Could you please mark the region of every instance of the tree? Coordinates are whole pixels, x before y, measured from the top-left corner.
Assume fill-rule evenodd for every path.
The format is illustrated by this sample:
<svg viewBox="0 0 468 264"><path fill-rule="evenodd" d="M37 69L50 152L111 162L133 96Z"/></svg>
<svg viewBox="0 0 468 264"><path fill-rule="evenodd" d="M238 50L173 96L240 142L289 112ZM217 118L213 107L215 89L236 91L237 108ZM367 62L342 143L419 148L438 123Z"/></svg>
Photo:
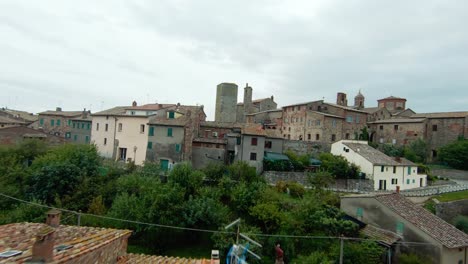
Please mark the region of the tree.
<svg viewBox="0 0 468 264"><path fill-rule="evenodd" d="M368 130L366 126L364 126L361 130L359 136L359 140L364 140L368 141L369 139L369 135Z"/></svg>
<svg viewBox="0 0 468 264"><path fill-rule="evenodd" d="M407 145L403 150L403 156L407 159L413 162L419 163L423 163L426 161L427 151L427 145L425 141L421 139L416 139L418 140L411 142L408 147Z"/></svg>
<svg viewBox="0 0 468 264"><path fill-rule="evenodd" d="M203 180L205 176L203 172L197 170L193 170L192 166L188 163L181 163L174 167L170 173L168 179L168 183L179 186L185 190L185 200L187 200L191 195L195 195L198 189L202 186Z"/></svg>
<svg viewBox="0 0 468 264"><path fill-rule="evenodd" d="M332 174L326 171L321 171L323 172L310 173L308 174L310 185L311 183L312 188L316 190L320 190L326 188L335 182L335 179Z"/></svg>
<svg viewBox="0 0 468 264"><path fill-rule="evenodd" d="M322 162L321 167L322 170L328 172L337 178L348 179L355 179L359 177L359 167L354 164L349 164L346 159L341 156L336 156L330 153L321 153L319 156L320 161Z"/></svg>
<svg viewBox="0 0 468 264"><path fill-rule="evenodd" d="M457 169L468 170L468 140L462 139L463 140L458 140L439 149L439 156L440 161L445 162L450 166Z"/></svg>
<svg viewBox="0 0 468 264"><path fill-rule="evenodd" d="M244 161L238 161L228 166L228 174L231 179L237 181L247 182L248 183L258 181L260 180L260 177L257 175L256 170L254 167L250 166Z"/></svg>

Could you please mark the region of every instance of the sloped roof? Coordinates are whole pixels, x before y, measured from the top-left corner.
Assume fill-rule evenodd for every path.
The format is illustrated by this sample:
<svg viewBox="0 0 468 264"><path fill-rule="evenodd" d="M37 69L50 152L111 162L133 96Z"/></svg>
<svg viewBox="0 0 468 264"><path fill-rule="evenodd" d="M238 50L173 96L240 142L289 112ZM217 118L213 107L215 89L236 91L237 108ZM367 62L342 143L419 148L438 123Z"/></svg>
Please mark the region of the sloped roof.
<svg viewBox="0 0 468 264"><path fill-rule="evenodd" d="M147 104L139 106L130 106L126 109L131 110L158 110L173 106L175 106L175 104L161 104L155 103L157 104Z"/></svg>
<svg viewBox="0 0 468 264"><path fill-rule="evenodd" d="M204 127L223 128L229 128L227 129L236 128L240 128L244 125L241 123L222 122L212 121L204 121L202 122L201 122L200 126Z"/></svg>
<svg viewBox="0 0 468 264"><path fill-rule="evenodd" d="M387 97L382 99L378 99L377 101L386 100L393 100L397 99L398 100L402 100L406 101L406 99L404 98L392 96Z"/></svg>
<svg viewBox="0 0 468 264"><path fill-rule="evenodd" d="M0 111L4 112L11 115L16 116L24 120L31 122L37 121L38 120L38 116L28 112L24 111L10 109L6 108L2 108Z"/></svg>
<svg viewBox="0 0 468 264"><path fill-rule="evenodd" d="M174 126L184 126L192 119L198 118L198 115L201 111L204 115L203 106L191 106L181 105L179 106L175 105L167 108L167 110L173 110L178 113L182 114L182 116L175 118L168 118L164 115L165 116L154 116L150 117L149 124L155 125Z"/></svg>
<svg viewBox="0 0 468 264"><path fill-rule="evenodd" d="M102 116L113 115L117 115L124 114L129 106L118 106L116 107L115 107L92 114L92 116Z"/></svg>
<svg viewBox="0 0 468 264"><path fill-rule="evenodd" d="M38 113L38 115L52 115L56 116L73 117L78 116L82 114L82 111L53 111L49 110L47 111L46 111Z"/></svg>
<svg viewBox="0 0 468 264"><path fill-rule="evenodd" d="M375 199L409 222L411 223L424 232L443 245L448 248L453 248L468 247L468 235L428 211L422 207L415 204L398 193L392 193L394 194L376 195Z"/></svg>
<svg viewBox="0 0 468 264"><path fill-rule="evenodd" d="M278 135L279 131L271 129L265 129L265 133L266 137L271 138L282 139L281 135Z"/></svg>
<svg viewBox="0 0 468 264"><path fill-rule="evenodd" d="M385 108L373 107L366 107L368 108L363 108L360 110L368 113L371 114L376 112L382 109L383 109Z"/></svg>
<svg viewBox="0 0 468 264"><path fill-rule="evenodd" d="M400 162L398 162L394 159L390 157L378 150L366 144L346 142L343 142L343 144L351 149L356 153L375 165L399 166L415 166L415 164L408 160L400 157Z"/></svg>
<svg viewBox="0 0 468 264"><path fill-rule="evenodd" d="M310 112L318 114L328 117L338 118L341 119L345 119L344 117L340 116L327 113L316 111L312 111Z"/></svg>
<svg viewBox="0 0 468 264"><path fill-rule="evenodd" d="M376 240L388 246L390 246L397 242L398 240L402 239L402 237L395 233L388 230L382 229L372 225L368 224L359 232L368 237Z"/></svg>
<svg viewBox="0 0 468 264"><path fill-rule="evenodd" d="M387 119L374 121L372 122L367 122L370 124L389 124L396 123L420 123L424 121L426 119L422 118L390 118L392 119Z"/></svg>
<svg viewBox="0 0 468 264"><path fill-rule="evenodd" d="M464 118L468 116L468 111L461 111L459 112L445 112L425 113L421 113L412 115L411 118Z"/></svg>
<svg viewBox="0 0 468 264"><path fill-rule="evenodd" d="M251 102L254 103L258 103L264 101L273 99L271 97L267 97L267 98L256 99Z"/></svg>
<svg viewBox="0 0 468 264"><path fill-rule="evenodd" d="M206 264L210 263L210 261L202 259L181 258L177 257L159 256L139 254L127 254L123 261L118 263L139 264L149 263L156 264Z"/></svg>
<svg viewBox="0 0 468 264"><path fill-rule="evenodd" d="M245 125L242 129L242 134L248 135L265 136L267 135L265 131L262 127L263 126L256 124L258 125L251 124L253 125L248 124L250 125Z"/></svg>
<svg viewBox="0 0 468 264"><path fill-rule="evenodd" d="M324 102L323 104L324 104L336 107L341 108L345 110L357 112L363 113L367 114L368 113L362 110L355 109L351 107L339 105L338 104L328 103Z"/></svg>
<svg viewBox="0 0 468 264"><path fill-rule="evenodd" d="M101 246L104 246L110 242L132 233L130 230L123 230L89 227L61 225L55 229L55 245L69 245L74 246L70 249L61 251L60 252L54 251L54 262L64 262L88 253ZM0 263L22 262L31 258L32 252L32 247L34 243L36 235L42 230L47 229L51 229L48 225L40 223L15 223L0 226L0 252L7 250L19 250L24 252L20 255L3 259L0 258Z"/></svg>
<svg viewBox="0 0 468 264"><path fill-rule="evenodd" d="M0 123L11 124L28 124L22 120L18 119L15 119L4 116L0 116Z"/></svg>

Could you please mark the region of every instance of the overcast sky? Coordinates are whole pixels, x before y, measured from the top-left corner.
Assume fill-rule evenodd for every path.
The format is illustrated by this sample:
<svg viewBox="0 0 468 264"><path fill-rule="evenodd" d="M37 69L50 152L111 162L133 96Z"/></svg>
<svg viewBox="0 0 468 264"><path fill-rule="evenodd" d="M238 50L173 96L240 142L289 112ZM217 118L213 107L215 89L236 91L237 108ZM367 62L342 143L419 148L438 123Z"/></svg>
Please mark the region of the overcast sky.
<svg viewBox="0 0 468 264"><path fill-rule="evenodd" d="M0 104L10 108L30 111L35 113L60 106L65 110L90 109L94 112L120 105L129 105L134 99L139 103L175 103L204 105L209 121L214 118L216 85L222 82L236 82L239 86L239 101L243 96L243 88L247 82L253 87L254 99L274 96L279 106L321 99L335 103L337 92L346 92L350 103L360 89L366 97L366 106L376 106L376 100L390 95L408 98L407 106L418 112L457 111L468 111L468 1L434 1L320 0L309 1L260 0L250 1L189 0L89 1L38 1L0 0Z"/></svg>

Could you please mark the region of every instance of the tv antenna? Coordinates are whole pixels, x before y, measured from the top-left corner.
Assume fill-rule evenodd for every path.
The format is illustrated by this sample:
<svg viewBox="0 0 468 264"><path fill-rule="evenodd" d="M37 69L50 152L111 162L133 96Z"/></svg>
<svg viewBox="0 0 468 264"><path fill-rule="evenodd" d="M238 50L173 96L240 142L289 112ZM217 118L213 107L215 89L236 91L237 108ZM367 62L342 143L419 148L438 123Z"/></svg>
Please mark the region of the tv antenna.
<svg viewBox="0 0 468 264"><path fill-rule="evenodd" d="M240 233L240 225L241 219L239 218L224 227L226 230L236 225L237 225L236 239L236 243L231 247L227 255L226 260L226 264L247 264L246 260L245 262L247 252L248 253L261 261L261 257L250 250L249 251L250 243L259 247L263 247L261 244L242 233ZM244 245L239 244L239 237L243 238L244 240L249 241Z"/></svg>

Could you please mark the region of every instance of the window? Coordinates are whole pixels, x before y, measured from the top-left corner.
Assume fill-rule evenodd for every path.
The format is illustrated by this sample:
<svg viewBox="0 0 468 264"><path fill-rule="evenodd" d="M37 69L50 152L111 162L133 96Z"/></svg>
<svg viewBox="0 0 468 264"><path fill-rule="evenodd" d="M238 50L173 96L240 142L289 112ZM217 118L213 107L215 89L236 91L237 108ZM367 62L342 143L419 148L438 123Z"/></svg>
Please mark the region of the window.
<svg viewBox="0 0 468 264"><path fill-rule="evenodd" d="M97 123L96 126L96 131L99 131L99 123Z"/></svg>
<svg viewBox="0 0 468 264"><path fill-rule="evenodd" d="M59 126L61 125L61 120L59 119L58 118L56 123L58 127Z"/></svg>
<svg viewBox="0 0 468 264"><path fill-rule="evenodd" d="M40 125L43 126L44 124L44 120L42 117L40 120Z"/></svg>
<svg viewBox="0 0 468 264"><path fill-rule="evenodd" d="M410 184L410 179L407 179L406 182L406 184Z"/></svg>
<svg viewBox="0 0 468 264"><path fill-rule="evenodd" d="M412 179L412 183L414 184L415 183L415 179Z"/></svg>
<svg viewBox="0 0 468 264"><path fill-rule="evenodd" d="M167 131L167 135L168 137L172 137L173 135L173 129L172 128L168 128Z"/></svg>
<svg viewBox="0 0 468 264"><path fill-rule="evenodd" d="M178 154L181 150L181 145L180 144L176 144L175 147L176 154L177 152Z"/></svg>
<svg viewBox="0 0 468 264"><path fill-rule="evenodd" d="M316 120L315 124L316 122L316 126L320 126L321 122L320 120Z"/></svg>
<svg viewBox="0 0 468 264"><path fill-rule="evenodd" d="M336 136L337 135L333 134L331 136L331 141L335 141L336 140Z"/></svg>
<svg viewBox="0 0 468 264"><path fill-rule="evenodd" d="M77 141L78 140L78 136L76 135L74 135L73 138L74 141Z"/></svg>
<svg viewBox="0 0 468 264"><path fill-rule="evenodd" d="M118 126L118 131L121 132L122 131L122 127L123 127L122 123L119 123ZM107 124L106 125L107 127ZM107 129L106 130L107 132Z"/></svg>
<svg viewBox="0 0 468 264"><path fill-rule="evenodd" d="M357 116L355 118L355 123L359 123L360 122L360 118L361 117Z"/></svg>
<svg viewBox="0 0 468 264"><path fill-rule="evenodd" d="M144 133L145 131L145 126L146 125L142 124L140 126L140 133Z"/></svg>
<svg viewBox="0 0 468 264"><path fill-rule="evenodd" d="M87 125L87 130L90 130L91 128L91 124L89 122Z"/></svg>
<svg viewBox="0 0 468 264"><path fill-rule="evenodd" d="M380 125L379 128L381 130L383 130L383 125Z"/></svg>
<svg viewBox="0 0 468 264"><path fill-rule="evenodd" d="M107 143L107 138L104 138L104 145L108 144Z"/></svg>
<svg viewBox="0 0 468 264"><path fill-rule="evenodd" d="M320 134L316 134L316 137L315 138L317 141L320 140Z"/></svg>
<svg viewBox="0 0 468 264"><path fill-rule="evenodd" d="M363 216L363 208L358 207L356 211L356 215L358 218L362 218Z"/></svg>
<svg viewBox="0 0 468 264"><path fill-rule="evenodd" d="M68 120L68 126L71 126L72 120Z"/></svg>
<svg viewBox="0 0 468 264"><path fill-rule="evenodd" d="M253 138L251 138L251 145L253 146L257 146L257 141L259 140L255 137Z"/></svg>
<svg viewBox="0 0 468 264"><path fill-rule="evenodd" d="M257 153L252 153L254 152L250 153L250 160L254 160L253 161L257 160Z"/></svg>
<svg viewBox="0 0 468 264"><path fill-rule="evenodd" d="M105 131L108 131L108 125L106 122L105 127ZM120 132L122 128L121 127L122 124L120 122L119 126L119 130Z"/></svg>
<svg viewBox="0 0 468 264"><path fill-rule="evenodd" d="M89 136L85 136L85 143L89 143Z"/></svg>
<svg viewBox="0 0 468 264"><path fill-rule="evenodd" d="M75 128L75 125L77 124L73 123L72 127Z"/></svg>
<svg viewBox="0 0 468 264"><path fill-rule="evenodd" d="M432 131L435 131L433 132L437 131L437 125L432 125Z"/></svg>
<svg viewBox="0 0 468 264"><path fill-rule="evenodd" d="M381 172L384 172L384 166L381 166Z"/></svg>
<svg viewBox="0 0 468 264"><path fill-rule="evenodd" d="M71 138L71 133L70 132L66 132L65 137L66 138Z"/></svg>
<svg viewBox="0 0 468 264"><path fill-rule="evenodd" d="M236 144L239 145L241 144L241 139L242 138L238 137L236 139Z"/></svg>
<svg viewBox="0 0 468 264"><path fill-rule="evenodd" d="M402 235L404 230L404 223L400 222L399 220L396 225L396 232L397 234Z"/></svg>
<svg viewBox="0 0 468 264"><path fill-rule="evenodd" d="M336 120L332 120L332 127L336 127Z"/></svg>
<svg viewBox="0 0 468 264"><path fill-rule="evenodd" d="M149 136L154 136L154 127L150 127L149 130Z"/></svg>
<svg viewBox="0 0 468 264"><path fill-rule="evenodd" d="M398 185L398 179L396 178L392 178L392 184L396 185L397 183Z"/></svg>
<svg viewBox="0 0 468 264"><path fill-rule="evenodd" d="M84 129L85 125L85 123L81 123L81 128Z"/></svg>
<svg viewBox="0 0 468 264"><path fill-rule="evenodd" d="M265 141L265 148L271 149L272 147L272 141Z"/></svg>
<svg viewBox="0 0 468 264"><path fill-rule="evenodd" d="M411 175L411 169L413 169L409 166L407 169L408 175Z"/></svg>
<svg viewBox="0 0 468 264"><path fill-rule="evenodd" d="M396 166L393 166L393 174L397 173L396 172Z"/></svg>
<svg viewBox="0 0 468 264"><path fill-rule="evenodd" d="M51 119L50 124L52 126L54 126L55 120L53 119Z"/></svg>
<svg viewBox="0 0 468 264"><path fill-rule="evenodd" d="M311 134L308 134L308 140L311 140Z"/></svg>
<svg viewBox="0 0 468 264"><path fill-rule="evenodd" d="M125 161L126 159L127 148L119 148L119 156L120 160L121 160Z"/></svg>
<svg viewBox="0 0 468 264"><path fill-rule="evenodd" d="M399 127L398 125L394 125L394 130L398 131Z"/></svg>
<svg viewBox="0 0 468 264"><path fill-rule="evenodd" d="M147 149L152 149L152 142L150 141L148 141L147 145Z"/></svg>
<svg viewBox="0 0 468 264"><path fill-rule="evenodd" d="M169 119L174 119L175 113L171 111L170 113L169 111Z"/></svg>
<svg viewBox="0 0 468 264"><path fill-rule="evenodd" d="M350 135L351 134L347 133L345 135L345 139L349 139Z"/></svg>
<svg viewBox="0 0 468 264"><path fill-rule="evenodd" d="M353 122L353 117L351 116L347 116L346 118L346 122L351 123Z"/></svg>
<svg viewBox="0 0 468 264"><path fill-rule="evenodd" d="M131 111L131 115L135 115L135 111Z"/></svg>

